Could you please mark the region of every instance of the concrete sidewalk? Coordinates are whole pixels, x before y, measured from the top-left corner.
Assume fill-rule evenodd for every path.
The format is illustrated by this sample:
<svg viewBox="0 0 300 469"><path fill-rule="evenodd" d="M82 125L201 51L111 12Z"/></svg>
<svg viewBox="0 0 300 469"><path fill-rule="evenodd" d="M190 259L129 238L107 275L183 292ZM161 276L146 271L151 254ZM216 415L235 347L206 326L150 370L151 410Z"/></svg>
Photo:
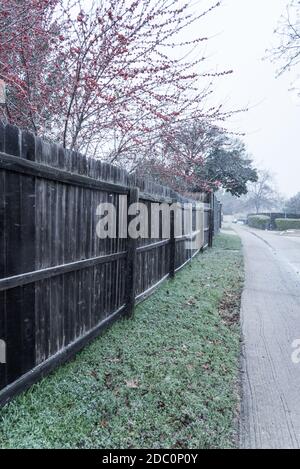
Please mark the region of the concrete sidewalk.
<svg viewBox="0 0 300 469"><path fill-rule="evenodd" d="M267 232L261 232L244 227L233 227L242 238L245 257L245 287L242 300L242 327L244 336L242 366L243 380L242 378L243 393L240 444L242 448L300 448L300 364L293 362L292 355L296 351L292 346L300 337L300 244L298 240Z"/></svg>

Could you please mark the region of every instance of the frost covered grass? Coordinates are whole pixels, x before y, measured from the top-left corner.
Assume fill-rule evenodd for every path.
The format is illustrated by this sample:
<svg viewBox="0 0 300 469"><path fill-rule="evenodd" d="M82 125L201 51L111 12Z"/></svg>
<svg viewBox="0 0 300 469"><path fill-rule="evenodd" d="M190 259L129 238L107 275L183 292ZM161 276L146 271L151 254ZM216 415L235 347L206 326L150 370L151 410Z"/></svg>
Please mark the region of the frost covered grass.
<svg viewBox="0 0 300 469"><path fill-rule="evenodd" d="M235 446L237 427L236 423L239 403L239 364L240 342L239 309L240 295L243 278L243 265L239 238L220 234L216 239L214 248L200 255L173 280L168 282L149 299L138 307L133 321L118 321L98 339L76 356L74 360L64 366L20 396L0 411L0 448L227 448Z"/></svg>

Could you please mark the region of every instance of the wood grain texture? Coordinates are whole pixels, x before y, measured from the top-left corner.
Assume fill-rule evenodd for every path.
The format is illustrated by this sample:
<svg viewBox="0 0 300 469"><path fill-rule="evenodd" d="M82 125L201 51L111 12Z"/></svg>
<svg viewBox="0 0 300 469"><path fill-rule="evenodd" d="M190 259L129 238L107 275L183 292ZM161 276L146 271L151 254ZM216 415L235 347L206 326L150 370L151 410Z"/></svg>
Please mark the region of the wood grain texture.
<svg viewBox="0 0 300 469"><path fill-rule="evenodd" d="M194 252L186 247L186 240L191 238L193 229L182 239L175 240L172 225L170 238L164 239L162 235L162 218L160 218L158 238L150 238L133 240L123 236L127 232L129 220L122 224L129 204L139 200L148 207L148 227L151 227L151 203L177 203L182 207L189 199L177 194L171 189L137 177L124 170L65 149L58 145L48 143L13 126L0 124L0 339L7 341L8 363L0 366L0 400L5 401L37 379L53 366L62 361L58 357L70 356L70 350L78 350L72 344L79 343L84 344L89 337L99 334L104 326L117 315L132 315L136 299L140 301L148 296L167 278L192 259ZM110 202L115 206L117 217L117 239L99 239L96 235L96 228L99 218L97 211L98 204ZM212 235L210 211L210 206L206 205L203 230L204 243ZM220 217L219 213L214 216L215 226Z"/></svg>

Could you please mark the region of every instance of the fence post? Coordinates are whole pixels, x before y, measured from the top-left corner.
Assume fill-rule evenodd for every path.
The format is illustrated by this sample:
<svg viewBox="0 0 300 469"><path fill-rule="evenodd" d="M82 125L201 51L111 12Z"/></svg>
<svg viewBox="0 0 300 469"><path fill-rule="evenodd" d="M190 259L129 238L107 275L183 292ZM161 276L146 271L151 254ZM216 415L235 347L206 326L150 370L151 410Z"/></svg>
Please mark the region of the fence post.
<svg viewBox="0 0 300 469"><path fill-rule="evenodd" d="M214 193L210 193L210 201L209 222L209 247L212 247L213 245L214 227Z"/></svg>
<svg viewBox="0 0 300 469"><path fill-rule="evenodd" d="M137 245L137 239L134 239L129 236L129 230L127 229L127 264L126 275L127 275L126 282L126 310L125 315L128 319L132 317L134 313L135 303L136 272ZM129 190L128 201L128 210L133 203L138 203L139 199L139 189L135 187ZM129 214L127 227L128 229L130 222L134 216Z"/></svg>
<svg viewBox="0 0 300 469"><path fill-rule="evenodd" d="M174 210L171 210L170 213L170 278L174 278L175 277L176 259L176 247L175 226L175 219L176 215Z"/></svg>

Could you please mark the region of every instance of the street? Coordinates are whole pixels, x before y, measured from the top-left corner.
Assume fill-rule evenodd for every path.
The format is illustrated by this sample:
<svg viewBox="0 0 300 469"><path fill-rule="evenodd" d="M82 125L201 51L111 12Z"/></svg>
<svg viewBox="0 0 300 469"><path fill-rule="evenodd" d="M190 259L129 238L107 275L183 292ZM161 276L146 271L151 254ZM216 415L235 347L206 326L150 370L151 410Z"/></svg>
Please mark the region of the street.
<svg viewBox="0 0 300 469"><path fill-rule="evenodd" d="M241 448L300 448L300 365L295 358L297 354L295 341L300 339L300 237L281 236L277 233L261 231L237 225L235 229L243 241L245 260L245 287L243 292L241 314L243 338L242 371L242 385L243 391L240 442Z"/></svg>

